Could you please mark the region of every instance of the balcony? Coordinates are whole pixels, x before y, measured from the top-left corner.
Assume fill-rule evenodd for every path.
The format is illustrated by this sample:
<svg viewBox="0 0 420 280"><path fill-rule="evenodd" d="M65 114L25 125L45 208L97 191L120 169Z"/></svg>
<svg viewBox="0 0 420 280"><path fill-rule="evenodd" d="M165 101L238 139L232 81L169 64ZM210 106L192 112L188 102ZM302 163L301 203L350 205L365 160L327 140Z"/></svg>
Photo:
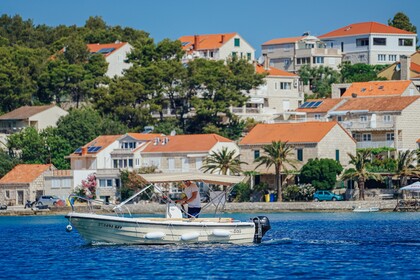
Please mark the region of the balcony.
<svg viewBox="0 0 420 280"><path fill-rule="evenodd" d="M379 148L384 147L395 148L395 144L394 141L360 141L362 142L357 142L357 149L364 148Z"/></svg>
<svg viewBox="0 0 420 280"><path fill-rule="evenodd" d="M395 127L393 122L385 122L381 121L373 122L362 122L355 120L357 121L341 121L340 123L344 128L352 130L393 130Z"/></svg>

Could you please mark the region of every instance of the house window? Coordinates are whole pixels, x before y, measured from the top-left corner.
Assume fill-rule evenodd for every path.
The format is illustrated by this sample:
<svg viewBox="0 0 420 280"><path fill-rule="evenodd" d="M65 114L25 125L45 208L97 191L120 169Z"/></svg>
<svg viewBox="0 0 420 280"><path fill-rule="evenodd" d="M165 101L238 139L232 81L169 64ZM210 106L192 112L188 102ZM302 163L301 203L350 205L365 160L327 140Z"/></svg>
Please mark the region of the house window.
<svg viewBox="0 0 420 280"><path fill-rule="evenodd" d="M324 62L324 57L313 57L313 63L316 64L323 64Z"/></svg>
<svg viewBox="0 0 420 280"><path fill-rule="evenodd" d="M297 160L302 161L303 161L303 149L297 149Z"/></svg>
<svg viewBox="0 0 420 280"><path fill-rule="evenodd" d="M234 46L236 47L240 47L240 38L235 38L234 41Z"/></svg>
<svg viewBox="0 0 420 280"><path fill-rule="evenodd" d="M11 191L7 190L5 192L5 197L8 199L10 199L10 192Z"/></svg>
<svg viewBox="0 0 420 280"><path fill-rule="evenodd" d="M335 151L335 160L339 162L340 160L340 152L337 148Z"/></svg>
<svg viewBox="0 0 420 280"><path fill-rule="evenodd" d="M343 121L343 117L342 116L338 116L337 119L338 123L339 122Z"/></svg>
<svg viewBox="0 0 420 280"><path fill-rule="evenodd" d="M366 115L362 115L361 117L360 115L360 121L364 123L368 121L368 117Z"/></svg>
<svg viewBox="0 0 420 280"><path fill-rule="evenodd" d="M386 133L386 140L389 141L394 141L394 133Z"/></svg>
<svg viewBox="0 0 420 280"><path fill-rule="evenodd" d="M391 115L385 115L384 114L383 119L385 123L390 123L392 120Z"/></svg>
<svg viewBox="0 0 420 280"><path fill-rule="evenodd" d="M298 65L303 64L308 64L310 63L310 59L309 57L305 57L303 58L297 58L297 63Z"/></svg>
<svg viewBox="0 0 420 280"><path fill-rule="evenodd" d="M315 114L314 116L315 120L320 120L321 118L321 114Z"/></svg>
<svg viewBox="0 0 420 280"><path fill-rule="evenodd" d="M375 45L386 46L386 38L373 38L373 45Z"/></svg>
<svg viewBox="0 0 420 280"><path fill-rule="evenodd" d="M413 39L407 39L399 38L399 41L398 39L399 46L413 46L413 41L414 43Z"/></svg>
<svg viewBox="0 0 420 280"><path fill-rule="evenodd" d="M175 159L173 158L168 158L168 169L170 170L174 170L175 168Z"/></svg>
<svg viewBox="0 0 420 280"><path fill-rule="evenodd" d="M100 179L99 182L99 186L102 187L112 187L112 179Z"/></svg>
<svg viewBox="0 0 420 280"><path fill-rule="evenodd" d="M378 54L378 61L386 61L386 55L384 54Z"/></svg>
<svg viewBox="0 0 420 280"><path fill-rule="evenodd" d="M195 163L197 171L198 170L202 167L203 163L202 165L202 158L196 158Z"/></svg>
<svg viewBox="0 0 420 280"><path fill-rule="evenodd" d="M129 159L128 161L128 165L129 167L133 167L133 159Z"/></svg>
<svg viewBox="0 0 420 280"><path fill-rule="evenodd" d="M260 156L260 151L258 150L254 150L254 159L258 159Z"/></svg>
<svg viewBox="0 0 420 280"><path fill-rule="evenodd" d="M397 59L397 55L389 55L389 61L396 61Z"/></svg>
<svg viewBox="0 0 420 280"><path fill-rule="evenodd" d="M352 133L352 137L357 141L360 142L361 140L361 134L357 133L353 134Z"/></svg>
<svg viewBox="0 0 420 280"><path fill-rule="evenodd" d="M211 51L209 55L209 57L213 58L214 57L214 53Z"/></svg>
<svg viewBox="0 0 420 280"><path fill-rule="evenodd" d="M118 160L113 160L113 166L114 168L118 168Z"/></svg>
<svg viewBox="0 0 420 280"><path fill-rule="evenodd" d="M247 59L248 61L251 60L251 53L247 53Z"/></svg>
<svg viewBox="0 0 420 280"><path fill-rule="evenodd" d="M280 82L280 89L284 90L291 89L291 82Z"/></svg>
<svg viewBox="0 0 420 280"><path fill-rule="evenodd" d="M139 166L140 164L140 159L137 158L135 161L136 166Z"/></svg>
<svg viewBox="0 0 420 280"><path fill-rule="evenodd" d="M365 142L370 142L371 140L371 134L369 133L366 133L362 134L362 141Z"/></svg>
<svg viewBox="0 0 420 280"><path fill-rule="evenodd" d="M232 58L236 58L237 56L237 52L232 52Z"/></svg>
<svg viewBox="0 0 420 280"><path fill-rule="evenodd" d="M356 46L368 46L369 44L369 39L367 38L359 38L361 39L356 39Z"/></svg>

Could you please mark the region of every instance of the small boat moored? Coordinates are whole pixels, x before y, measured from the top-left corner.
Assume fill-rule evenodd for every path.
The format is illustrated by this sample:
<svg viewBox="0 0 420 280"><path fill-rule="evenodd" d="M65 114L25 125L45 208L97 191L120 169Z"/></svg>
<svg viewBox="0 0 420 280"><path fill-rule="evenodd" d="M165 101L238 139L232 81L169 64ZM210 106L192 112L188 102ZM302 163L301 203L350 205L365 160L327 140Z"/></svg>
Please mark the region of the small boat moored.
<svg viewBox="0 0 420 280"><path fill-rule="evenodd" d="M376 212L380 211L380 208L378 207L363 207L359 206L359 207L353 209L353 212Z"/></svg>
<svg viewBox="0 0 420 280"><path fill-rule="evenodd" d="M164 218L148 217L133 217L128 209L127 214L123 211L127 203L148 189L153 187L155 191L163 194L158 184L163 183L181 182L187 180L200 181L206 184L220 185L227 186L227 190L243 180L244 176L233 176L197 173L174 173L166 174L161 173L157 174L143 174L139 175L148 185L136 194L113 208L115 214L109 215L90 213L81 213L75 212L72 202L72 211L65 216L70 221L66 229L70 233L74 227L85 240L90 243L135 244L168 244L191 243L231 243L235 244L256 243L261 243L263 236L271 228L269 220L266 216L258 216L246 221L240 221L229 218L202 218L188 217L184 210L167 197L166 214ZM81 198L73 195L68 198L70 202L75 198ZM210 201L203 208L215 202Z"/></svg>

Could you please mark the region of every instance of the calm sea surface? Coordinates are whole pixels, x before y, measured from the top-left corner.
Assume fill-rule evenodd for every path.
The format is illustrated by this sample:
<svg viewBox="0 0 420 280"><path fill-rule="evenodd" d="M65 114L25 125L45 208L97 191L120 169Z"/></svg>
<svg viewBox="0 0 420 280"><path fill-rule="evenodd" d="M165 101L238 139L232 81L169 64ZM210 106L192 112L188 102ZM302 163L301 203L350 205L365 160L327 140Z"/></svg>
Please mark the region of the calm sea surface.
<svg viewBox="0 0 420 280"><path fill-rule="evenodd" d="M420 279L420 213L264 213L270 219L272 228L264 238L262 244L239 245L135 246L87 245L74 229L70 234L65 231L67 220L62 216L0 217L0 279L156 279L328 279ZM229 214L237 219L246 220L259 214Z"/></svg>

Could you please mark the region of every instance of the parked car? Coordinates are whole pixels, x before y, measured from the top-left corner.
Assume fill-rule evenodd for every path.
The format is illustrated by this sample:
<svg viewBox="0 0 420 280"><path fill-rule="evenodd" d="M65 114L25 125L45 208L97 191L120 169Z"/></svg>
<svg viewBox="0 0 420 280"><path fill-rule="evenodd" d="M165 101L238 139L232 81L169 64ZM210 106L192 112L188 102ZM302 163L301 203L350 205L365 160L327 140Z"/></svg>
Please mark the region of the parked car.
<svg viewBox="0 0 420 280"><path fill-rule="evenodd" d="M341 195L336 194L330 191L324 190L319 190L314 193L313 198L314 201L340 201L344 200L343 196Z"/></svg>
<svg viewBox="0 0 420 280"><path fill-rule="evenodd" d="M43 195L38 198L36 202L36 205L46 205L50 207L53 206L65 206L65 201L56 196L50 195Z"/></svg>

